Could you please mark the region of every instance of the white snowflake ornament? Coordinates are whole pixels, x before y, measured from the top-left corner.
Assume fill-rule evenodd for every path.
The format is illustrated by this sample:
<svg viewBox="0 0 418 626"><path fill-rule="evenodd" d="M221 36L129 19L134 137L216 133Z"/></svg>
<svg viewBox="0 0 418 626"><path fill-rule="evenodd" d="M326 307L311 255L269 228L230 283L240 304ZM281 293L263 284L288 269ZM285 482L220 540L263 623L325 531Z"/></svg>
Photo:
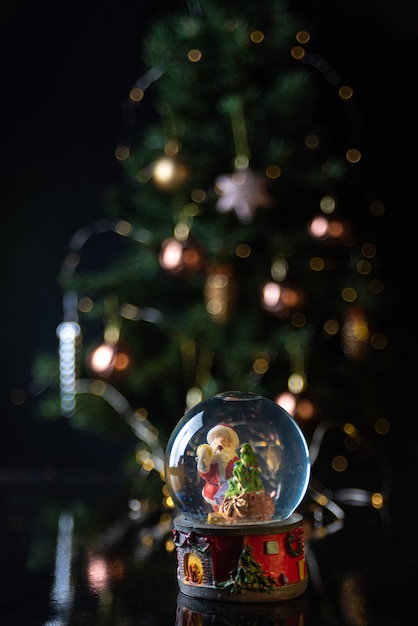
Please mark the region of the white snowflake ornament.
<svg viewBox="0 0 418 626"><path fill-rule="evenodd" d="M234 210L240 223L250 223L253 219L258 208L270 208L273 204L273 199L267 190L267 178L263 175L254 173L249 169L244 170L236 170L230 175L220 175L215 181L215 191L220 197L216 204L216 209L221 213Z"/></svg>

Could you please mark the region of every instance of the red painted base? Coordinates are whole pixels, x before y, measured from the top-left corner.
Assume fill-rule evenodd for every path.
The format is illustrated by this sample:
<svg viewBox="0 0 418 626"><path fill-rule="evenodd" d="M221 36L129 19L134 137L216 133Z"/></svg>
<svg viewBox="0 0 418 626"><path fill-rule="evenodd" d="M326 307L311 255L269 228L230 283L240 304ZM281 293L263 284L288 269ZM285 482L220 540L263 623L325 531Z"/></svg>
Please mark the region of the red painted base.
<svg viewBox="0 0 418 626"><path fill-rule="evenodd" d="M177 577L180 590L185 595L199 598L238 602L272 602L297 598L305 592L308 582L303 535L302 516L295 514L283 522L266 523L250 525L204 525L198 526L184 517L177 517L174 521L173 535L177 550Z"/></svg>

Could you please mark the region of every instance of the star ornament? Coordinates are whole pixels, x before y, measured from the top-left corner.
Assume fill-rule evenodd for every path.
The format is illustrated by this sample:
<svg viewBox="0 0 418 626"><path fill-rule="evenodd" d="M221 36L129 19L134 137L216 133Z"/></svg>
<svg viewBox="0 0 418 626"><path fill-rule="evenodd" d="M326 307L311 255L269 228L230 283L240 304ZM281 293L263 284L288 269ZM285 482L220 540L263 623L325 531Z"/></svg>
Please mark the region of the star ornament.
<svg viewBox="0 0 418 626"><path fill-rule="evenodd" d="M268 180L263 174L256 174L247 168L246 170L236 170L230 175L220 175L215 181L215 192L220 196L216 204L216 209L222 213L232 210L234 210L240 223L250 223L253 219L258 208L269 208L273 206L273 199L268 192L267 187Z"/></svg>

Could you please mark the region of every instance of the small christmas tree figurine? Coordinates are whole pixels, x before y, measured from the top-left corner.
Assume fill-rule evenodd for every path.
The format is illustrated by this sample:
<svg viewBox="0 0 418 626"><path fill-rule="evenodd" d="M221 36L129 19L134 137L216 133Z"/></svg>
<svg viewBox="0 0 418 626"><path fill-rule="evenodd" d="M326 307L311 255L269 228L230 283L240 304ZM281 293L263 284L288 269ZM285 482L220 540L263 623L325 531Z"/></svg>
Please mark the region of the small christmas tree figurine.
<svg viewBox="0 0 418 626"><path fill-rule="evenodd" d="M275 578L265 573L260 565L254 557L252 547L245 543L237 565L231 573L231 579L225 583L224 587L231 594L242 594L246 590L264 592L269 593L273 587L277 586L277 582Z"/></svg>
<svg viewBox="0 0 418 626"><path fill-rule="evenodd" d="M228 489L225 495L226 497L240 495L244 493L258 492L264 490L263 484L260 477L261 471L259 468L258 458L249 443L244 443L240 450L240 459L234 464L233 475L228 481L229 485Z"/></svg>
<svg viewBox="0 0 418 626"><path fill-rule="evenodd" d="M241 518L248 518L265 521L271 519L274 511L274 503L271 497L266 494L261 477L257 454L253 451L252 446L248 443L244 443L240 449L240 458L234 464L232 477L228 481L228 486L220 511L223 517L228 520L235 520Z"/></svg>

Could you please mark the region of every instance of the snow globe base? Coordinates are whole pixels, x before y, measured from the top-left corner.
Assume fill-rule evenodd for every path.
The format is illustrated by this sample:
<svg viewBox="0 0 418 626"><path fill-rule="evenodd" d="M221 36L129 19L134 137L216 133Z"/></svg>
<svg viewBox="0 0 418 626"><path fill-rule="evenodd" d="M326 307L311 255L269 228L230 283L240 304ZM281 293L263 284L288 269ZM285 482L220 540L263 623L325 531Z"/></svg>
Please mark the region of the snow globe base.
<svg viewBox="0 0 418 626"><path fill-rule="evenodd" d="M250 525L197 525L184 516L175 517L173 534L177 552L177 578L180 591L187 596L209 600L236 602L275 602L293 599L302 596L308 586L308 579L304 548L302 516L294 513L284 521Z"/></svg>

